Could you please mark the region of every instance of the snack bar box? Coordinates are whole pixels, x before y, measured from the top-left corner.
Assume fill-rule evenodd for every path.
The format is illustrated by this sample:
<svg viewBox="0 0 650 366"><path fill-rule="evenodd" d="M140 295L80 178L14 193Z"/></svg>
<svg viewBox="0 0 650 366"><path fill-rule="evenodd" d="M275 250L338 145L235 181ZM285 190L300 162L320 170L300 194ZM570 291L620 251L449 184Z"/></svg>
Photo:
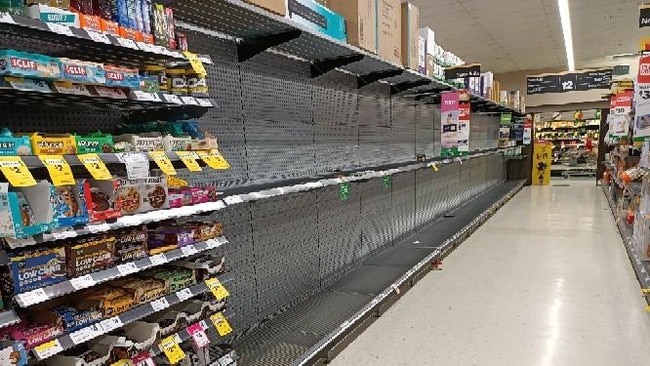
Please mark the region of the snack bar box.
<svg viewBox="0 0 650 366"><path fill-rule="evenodd" d="M324 34L342 42L346 42L347 38L344 18L339 14L312 0L288 0L286 17L297 23L304 25L308 28Z"/></svg>

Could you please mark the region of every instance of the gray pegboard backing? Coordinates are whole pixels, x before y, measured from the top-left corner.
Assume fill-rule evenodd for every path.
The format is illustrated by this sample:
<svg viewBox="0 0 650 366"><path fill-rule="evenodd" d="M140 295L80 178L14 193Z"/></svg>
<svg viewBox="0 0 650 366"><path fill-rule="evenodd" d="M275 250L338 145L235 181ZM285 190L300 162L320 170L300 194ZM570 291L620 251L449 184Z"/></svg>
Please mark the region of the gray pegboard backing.
<svg viewBox="0 0 650 366"><path fill-rule="evenodd" d="M392 136L390 144L388 147L392 156L392 160L397 162L406 161L413 161L416 156L416 125L417 113L416 106L413 99L409 99L398 96L391 97L391 128Z"/></svg>
<svg viewBox="0 0 650 366"><path fill-rule="evenodd" d="M13 132L17 132L28 133L33 132L56 133L72 133L85 134L101 130L102 132L113 133L117 124L121 122L121 116L117 113L110 110L98 110L90 108L83 108L65 107L64 111L60 108L39 108L20 106L8 106L2 108L2 127L7 127Z"/></svg>
<svg viewBox="0 0 650 366"><path fill-rule="evenodd" d="M315 124L315 167L318 174L325 173L334 172L338 170L353 170L361 167L359 159L359 127L355 125L343 125Z"/></svg>
<svg viewBox="0 0 650 366"><path fill-rule="evenodd" d="M350 183L350 197L346 200L341 200L339 194L339 187L331 186L317 191L318 211L318 224L319 254L321 287L327 286L345 273L352 264L360 262L357 255L361 242L361 226L360 221L361 199L361 191L358 183Z"/></svg>
<svg viewBox="0 0 650 366"><path fill-rule="evenodd" d="M415 228L415 171L392 175L392 209L390 213L393 225L394 240L398 240Z"/></svg>
<svg viewBox="0 0 650 366"><path fill-rule="evenodd" d="M359 125L368 126L375 126L390 127L391 123L391 114L390 85L378 82L358 89L358 121Z"/></svg>
<svg viewBox="0 0 650 366"><path fill-rule="evenodd" d="M425 225L442 213L442 200L446 198L443 194L436 189L440 186L437 181L436 173L429 169L425 169L416 171L416 196L415 200L416 204L415 215L415 226L418 227Z"/></svg>
<svg viewBox="0 0 650 366"><path fill-rule="evenodd" d="M498 134L500 118L496 115L492 114L478 113L474 113L471 115L470 126L470 150L490 148L498 146Z"/></svg>
<svg viewBox="0 0 650 366"><path fill-rule="evenodd" d="M428 157L436 156L434 134L435 125L436 117L435 119L436 110L434 106L430 104L420 103L416 103L416 131L415 154L423 154Z"/></svg>
<svg viewBox="0 0 650 366"><path fill-rule="evenodd" d="M313 80L313 119L315 124L330 125L343 125L354 126L358 125L358 112L357 108L358 98L356 80L356 76L340 72L334 71L328 73Z"/></svg>
<svg viewBox="0 0 650 366"><path fill-rule="evenodd" d="M360 166L376 166L385 164L395 162L393 155L388 147L390 147L392 143L392 132L390 126L359 125L359 156Z"/></svg>
<svg viewBox="0 0 650 366"><path fill-rule="evenodd" d="M361 245L355 257L362 258L371 255L382 248L393 244L393 224L390 212L392 211L392 180L390 186L385 187L381 179L374 179L369 181L359 183L359 187L361 198L361 210L360 214L362 232Z"/></svg>
<svg viewBox="0 0 650 366"><path fill-rule="evenodd" d="M309 64L302 61L290 59L280 55L267 53L240 64L244 116L248 119L255 119L267 121L313 123L312 82L309 76L310 71Z"/></svg>

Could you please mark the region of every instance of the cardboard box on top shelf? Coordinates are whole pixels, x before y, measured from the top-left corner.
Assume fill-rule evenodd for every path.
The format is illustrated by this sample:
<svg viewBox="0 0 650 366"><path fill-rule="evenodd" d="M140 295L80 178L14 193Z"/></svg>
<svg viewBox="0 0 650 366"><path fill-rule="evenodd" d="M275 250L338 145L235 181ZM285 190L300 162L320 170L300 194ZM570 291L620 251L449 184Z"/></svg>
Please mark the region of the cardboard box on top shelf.
<svg viewBox="0 0 650 366"><path fill-rule="evenodd" d="M377 0L377 52L379 56L390 62L397 64L401 64L402 60L401 39L401 0Z"/></svg>
<svg viewBox="0 0 650 366"><path fill-rule="evenodd" d="M419 38L421 39L420 52L424 53L419 57L424 61L424 65L420 65L418 69L419 73L426 75L430 77L434 77L435 59L436 46L435 41L435 35L434 31L427 27L419 29Z"/></svg>
<svg viewBox="0 0 650 366"><path fill-rule="evenodd" d="M268 10L282 16L286 16L286 0L244 0L247 2Z"/></svg>
<svg viewBox="0 0 650 366"><path fill-rule="evenodd" d="M346 29L348 36L348 43L366 50L373 53L377 53L377 12L377 0L321 0L329 9L343 16L346 22Z"/></svg>
<svg viewBox="0 0 650 366"><path fill-rule="evenodd" d="M320 4L313 0L287 0L287 8L286 17L297 23L301 24L314 31L322 33L339 41L346 42L347 40L345 20L341 15Z"/></svg>
<svg viewBox="0 0 650 366"><path fill-rule="evenodd" d="M402 62L405 67L414 70L418 70L419 60L419 8L412 4L407 2L402 4L401 8L402 20Z"/></svg>
<svg viewBox="0 0 650 366"><path fill-rule="evenodd" d="M509 104L509 94L507 90L501 90L500 93L499 104L507 107Z"/></svg>

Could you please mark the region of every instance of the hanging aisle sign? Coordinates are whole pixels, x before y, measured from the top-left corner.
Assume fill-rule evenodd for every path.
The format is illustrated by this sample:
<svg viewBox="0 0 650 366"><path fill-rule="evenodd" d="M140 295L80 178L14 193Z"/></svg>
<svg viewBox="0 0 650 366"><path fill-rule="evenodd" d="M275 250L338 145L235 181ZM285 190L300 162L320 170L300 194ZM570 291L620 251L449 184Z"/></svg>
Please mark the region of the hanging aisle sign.
<svg viewBox="0 0 650 366"><path fill-rule="evenodd" d="M446 92L441 94L441 156L453 156L458 154L458 138L459 112L459 93L455 91L451 92Z"/></svg>
<svg viewBox="0 0 650 366"><path fill-rule="evenodd" d="M547 74L527 77L527 95L555 93L561 93L575 91L584 91L596 89L610 89L613 75L612 69L598 69L596 70L586 70L578 72L568 72L557 74Z"/></svg>
<svg viewBox="0 0 650 366"><path fill-rule="evenodd" d="M650 27L650 4L641 4L639 9L639 28Z"/></svg>
<svg viewBox="0 0 650 366"><path fill-rule="evenodd" d="M471 64L469 65L462 65L444 69L445 79L448 80L461 79L473 77L481 77L481 64Z"/></svg>
<svg viewBox="0 0 650 366"><path fill-rule="evenodd" d="M459 90L459 117L457 138L458 150L459 155L465 155L469 154L470 125L471 106L470 99L470 93L466 90Z"/></svg>

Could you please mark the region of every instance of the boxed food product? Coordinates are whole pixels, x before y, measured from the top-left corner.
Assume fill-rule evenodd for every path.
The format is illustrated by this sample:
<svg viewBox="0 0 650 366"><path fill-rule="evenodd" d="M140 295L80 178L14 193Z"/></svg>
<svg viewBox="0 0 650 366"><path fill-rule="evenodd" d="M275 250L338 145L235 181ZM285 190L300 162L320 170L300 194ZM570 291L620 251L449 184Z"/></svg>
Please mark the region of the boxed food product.
<svg viewBox="0 0 650 366"><path fill-rule="evenodd" d="M402 60L401 39L401 15L400 0L377 0L377 51L378 55L395 64L401 64Z"/></svg>
<svg viewBox="0 0 650 366"><path fill-rule="evenodd" d="M56 247L52 248L29 250L16 254L9 254L10 263L8 267L3 267L3 281L4 291L8 293L21 293L45 287L62 281L66 279L66 255L64 247Z"/></svg>
<svg viewBox="0 0 650 366"><path fill-rule="evenodd" d="M143 276L164 280L168 283L170 287L169 289L171 293L177 292L193 285L197 283L194 270L176 267L170 267L145 273Z"/></svg>
<svg viewBox="0 0 650 366"><path fill-rule="evenodd" d="M402 36L402 64L406 67L417 71L420 57L419 52L419 8L412 4L407 2L401 4L402 24L401 34Z"/></svg>
<svg viewBox="0 0 650 366"><path fill-rule="evenodd" d="M122 87L139 90L140 86L140 82L139 71L136 69L121 67L110 65L105 65L104 69L106 74L106 85L113 87Z"/></svg>
<svg viewBox="0 0 650 366"><path fill-rule="evenodd" d="M218 222L211 223L195 222L191 222L186 224L186 226L195 228L195 242L203 241L216 238L222 235L223 231L222 223Z"/></svg>
<svg viewBox="0 0 650 366"><path fill-rule="evenodd" d="M144 39L143 33L135 29L127 27L120 27L119 30L119 35L120 37L138 42L142 42Z"/></svg>
<svg viewBox="0 0 650 366"><path fill-rule="evenodd" d="M78 154L95 153L110 153L114 152L114 144L113 137L109 134L103 134L100 132L95 132L85 136L75 135L76 146Z"/></svg>
<svg viewBox="0 0 650 366"><path fill-rule="evenodd" d="M271 11L282 16L286 16L286 0L244 0L247 2L256 5L260 7Z"/></svg>
<svg viewBox="0 0 650 366"><path fill-rule="evenodd" d="M94 84L99 84L101 85L106 83L106 76L103 64L91 62L75 60L64 58L59 59L62 80L63 79L76 82Z"/></svg>
<svg viewBox="0 0 650 366"><path fill-rule="evenodd" d="M179 67L174 68L170 68L166 70L166 73L168 85L168 90L171 94L180 95L188 95L188 86L187 82L186 69Z"/></svg>
<svg viewBox="0 0 650 366"><path fill-rule="evenodd" d="M167 38L168 32L168 26L167 19L164 6L160 4L154 4L152 15L152 29L156 44L163 47L168 47L169 43Z"/></svg>
<svg viewBox="0 0 650 366"><path fill-rule="evenodd" d="M213 202L217 201L217 191L216 187L212 186L205 187L195 187L189 188L192 196L192 204L197 204L209 202Z"/></svg>
<svg viewBox="0 0 650 366"><path fill-rule="evenodd" d="M108 19L101 18L100 23L101 31L104 33L110 34L115 36L119 36L120 34L120 28L118 23L110 20Z"/></svg>
<svg viewBox="0 0 650 366"><path fill-rule="evenodd" d="M173 9L168 6L165 10L165 15L167 22L167 33L168 47L172 49L177 49L177 45L175 31L175 22L174 18Z"/></svg>
<svg viewBox="0 0 650 366"><path fill-rule="evenodd" d="M424 67L421 67L418 71L421 73L430 77L434 77L434 70L436 49L435 38L435 32L428 27L424 27L419 30L419 35L422 39L422 44L421 49L424 54L419 56L424 62Z"/></svg>
<svg viewBox="0 0 650 366"><path fill-rule="evenodd" d="M163 138L163 142L164 150L168 152L173 151L187 151L191 150L192 146L192 138L188 136L182 137L175 137L171 135L168 135Z"/></svg>
<svg viewBox="0 0 650 366"><path fill-rule="evenodd" d="M136 306L137 303L133 292L129 292L124 289L109 285L103 285L103 286L92 288L91 290L81 293L77 302L77 306L81 306L87 308L95 307L101 310L106 318L118 315L127 311Z"/></svg>
<svg viewBox="0 0 650 366"><path fill-rule="evenodd" d="M166 69L164 66L154 65L145 65L143 69L143 73L145 76L154 77L157 79L160 87L160 90L164 92L168 90L168 81L166 73Z"/></svg>
<svg viewBox="0 0 650 366"><path fill-rule="evenodd" d="M373 53L377 52L376 40L377 22L377 0L329 0L325 5L330 9L340 14L345 17L348 39L348 43L357 46Z"/></svg>
<svg viewBox="0 0 650 366"><path fill-rule="evenodd" d="M58 221L54 216L54 187L46 180L38 182L36 186L21 188L16 188L10 191L8 183L0 183L0 237L15 238L23 238L39 234L50 231L58 227Z"/></svg>
<svg viewBox="0 0 650 366"><path fill-rule="evenodd" d="M101 19L100 17L86 14L81 14L80 17L80 24L82 29L95 31L97 32L101 32L102 30L102 24Z"/></svg>
<svg viewBox="0 0 650 366"><path fill-rule="evenodd" d="M52 310L53 313L61 319L65 331L69 333L73 332L102 320L103 316L102 312L97 308L81 309L69 306L61 306Z"/></svg>
<svg viewBox="0 0 650 366"><path fill-rule="evenodd" d="M114 0L96 0L96 4L95 15L101 18L111 20L116 16L117 12L117 2Z"/></svg>
<svg viewBox="0 0 650 366"><path fill-rule="evenodd" d="M54 214L60 227L66 227L86 224L89 220L86 202L85 203L84 186L84 181L79 181L77 185L71 186L60 186L54 188L54 200L55 210Z"/></svg>
<svg viewBox="0 0 650 366"><path fill-rule="evenodd" d="M191 150L195 151L198 150L207 150L218 149L218 143L216 137L208 136L207 136L203 138L192 139L191 144Z"/></svg>
<svg viewBox="0 0 650 366"><path fill-rule="evenodd" d="M163 151L164 149L163 139L161 134L156 132L151 133L145 133L137 135L135 134L126 134L115 136L114 139L117 142L128 142L132 147L133 151L139 152L158 151Z"/></svg>
<svg viewBox="0 0 650 366"><path fill-rule="evenodd" d="M50 6L49 5L36 3L37 4L32 4L26 7L25 14L28 17L50 23L57 23L75 27L79 27L79 14L68 11L62 8Z"/></svg>
<svg viewBox="0 0 650 366"><path fill-rule="evenodd" d="M93 0L70 0L70 8L75 11L84 14L94 14L94 4Z"/></svg>
<svg viewBox="0 0 650 366"><path fill-rule="evenodd" d="M169 203L167 197L167 183L165 177L151 177L143 179L136 179L132 180L126 179L120 179L118 183L117 194L121 202L123 214L131 214L140 213L169 208Z"/></svg>
<svg viewBox="0 0 650 366"><path fill-rule="evenodd" d="M126 229L116 232L115 235L116 240L115 244L116 264L134 261L148 256L147 249L148 235L147 226L142 226L136 228Z"/></svg>
<svg viewBox="0 0 650 366"><path fill-rule="evenodd" d="M170 188L168 193L169 197L169 204L170 208L175 208L192 205L192 194L191 189L187 187L182 188Z"/></svg>
<svg viewBox="0 0 650 366"><path fill-rule="evenodd" d="M111 267L115 261L115 238L111 235L95 236L77 240L66 246L67 268L67 273L69 278L79 277L84 275Z"/></svg>
<svg viewBox="0 0 650 366"><path fill-rule="evenodd" d="M197 73L192 69L188 69L186 72L186 76L187 88L188 94L197 97L209 97L209 88L208 90L206 75L201 74Z"/></svg>
<svg viewBox="0 0 650 366"><path fill-rule="evenodd" d="M193 244L196 236L195 229L190 227L181 227L165 226L149 231L148 242L148 247L151 251L154 248L172 247L177 248L188 245Z"/></svg>
<svg viewBox="0 0 650 366"><path fill-rule="evenodd" d="M345 19L339 14L312 0L287 0L287 12L286 17L313 30L324 34L340 41L345 42L347 38L346 34Z"/></svg>
<svg viewBox="0 0 650 366"><path fill-rule="evenodd" d="M0 156L30 155L32 154L31 142L29 136L19 135L14 136L7 128L3 128L0 132Z"/></svg>
<svg viewBox="0 0 650 366"><path fill-rule="evenodd" d="M111 284L114 286L133 293L136 301L139 304L147 303L153 301L170 293L170 286L169 282L163 279L153 278L142 278L132 278L115 281Z"/></svg>
<svg viewBox="0 0 650 366"><path fill-rule="evenodd" d="M84 193L89 216L91 222L100 221L121 217L122 203L117 194L118 184L118 180L102 181L90 179L84 183Z"/></svg>
<svg viewBox="0 0 650 366"><path fill-rule="evenodd" d="M34 319L24 319L19 323L0 330L0 338L17 341L23 344L25 349L29 350L39 345L47 342L64 334L64 330L60 319L52 313L40 315L38 320Z"/></svg>
<svg viewBox="0 0 650 366"><path fill-rule="evenodd" d="M76 146L75 137L72 135L45 135L36 133L31 135L30 139L34 155L55 155L76 154Z"/></svg>
<svg viewBox="0 0 650 366"><path fill-rule="evenodd" d="M33 54L6 49L0 51L0 75L8 75L39 78L46 79L56 79L61 77L61 72L58 60L45 55Z"/></svg>

